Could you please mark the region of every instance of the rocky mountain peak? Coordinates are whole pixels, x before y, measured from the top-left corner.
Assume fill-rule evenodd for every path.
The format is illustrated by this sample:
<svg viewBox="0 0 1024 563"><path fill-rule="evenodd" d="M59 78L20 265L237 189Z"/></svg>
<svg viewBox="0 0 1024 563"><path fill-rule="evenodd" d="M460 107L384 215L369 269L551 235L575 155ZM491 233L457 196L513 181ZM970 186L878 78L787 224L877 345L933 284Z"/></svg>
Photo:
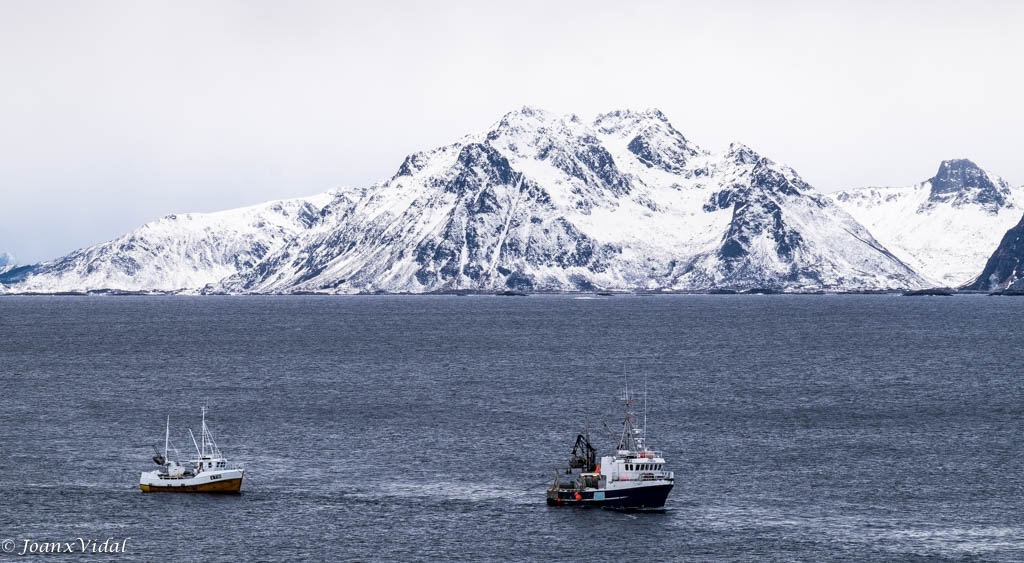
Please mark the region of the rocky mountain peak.
<svg viewBox="0 0 1024 563"><path fill-rule="evenodd" d="M934 177L929 180L931 187L929 198L929 203L939 203L948 202L956 206L971 204L980 205L994 211L1004 206L1009 195L1009 186L1002 179L992 176L969 159L954 159L943 161Z"/></svg>
<svg viewBox="0 0 1024 563"><path fill-rule="evenodd" d="M617 168L614 158L603 144L596 131L572 115L561 117L537 108L525 107L505 115L500 122L486 133L484 142L508 158L512 166L526 165L537 173L536 165L542 163L550 166L550 171L540 175L565 181L573 185L574 197L583 197L587 193L594 195L593 190L606 191L616 196L630 192L630 180ZM589 207L589 202L579 201L581 207Z"/></svg>
<svg viewBox="0 0 1024 563"><path fill-rule="evenodd" d="M667 117L659 110L655 108L649 108L643 111L639 111L628 109L616 110L598 115L593 124L596 129L605 134L611 134L630 127L634 127L637 125L649 125L653 122L658 122L669 125Z"/></svg>
<svg viewBox="0 0 1024 563"><path fill-rule="evenodd" d="M509 112L505 114L494 129L499 130L535 129L550 125L562 121L559 117L552 113L540 108L529 106L523 106L523 107Z"/></svg>
<svg viewBox="0 0 1024 563"><path fill-rule="evenodd" d="M733 142L730 145L725 157L726 160L740 164L756 164L762 157L751 148L741 143Z"/></svg>
<svg viewBox="0 0 1024 563"><path fill-rule="evenodd" d="M601 134L626 142L626 149L648 168L656 168L675 174L684 173L687 161L702 152L676 130L660 110L652 108L643 111L619 110L599 115L592 126Z"/></svg>
<svg viewBox="0 0 1024 563"><path fill-rule="evenodd" d="M594 134L591 130L574 115L560 116L539 108L524 106L524 107L506 114L484 134L484 139L507 153L520 153L525 156L532 156L535 151L552 144L571 144L576 138Z"/></svg>
<svg viewBox="0 0 1024 563"><path fill-rule="evenodd" d="M408 155L405 159L399 169L393 177L393 179L402 176L412 176L424 168L428 161L427 155L422 152L418 152Z"/></svg>

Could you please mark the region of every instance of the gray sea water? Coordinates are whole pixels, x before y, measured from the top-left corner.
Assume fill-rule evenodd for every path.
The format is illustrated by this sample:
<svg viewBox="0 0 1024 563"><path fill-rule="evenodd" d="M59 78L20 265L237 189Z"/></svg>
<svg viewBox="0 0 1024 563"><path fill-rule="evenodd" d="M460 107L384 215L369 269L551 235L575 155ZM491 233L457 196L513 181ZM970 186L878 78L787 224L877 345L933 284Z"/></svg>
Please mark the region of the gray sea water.
<svg viewBox="0 0 1024 563"><path fill-rule="evenodd" d="M461 560L709 560L713 561L1024 560L1024 410L1022 299L982 297L819 296L413 297L0 297L0 539L14 542L0 560L18 560L26 542L124 541L125 554L73 553L47 557L130 561ZM599 423L618 424L620 391L625 381L648 388L648 441L666 454L677 483L663 512L633 513L545 506L543 488L589 416L596 445L606 454L613 444ZM240 496L143 494L137 488L140 471L153 469L151 444L162 442L165 417L171 416L172 438L183 449L205 403L221 449L250 470Z"/></svg>

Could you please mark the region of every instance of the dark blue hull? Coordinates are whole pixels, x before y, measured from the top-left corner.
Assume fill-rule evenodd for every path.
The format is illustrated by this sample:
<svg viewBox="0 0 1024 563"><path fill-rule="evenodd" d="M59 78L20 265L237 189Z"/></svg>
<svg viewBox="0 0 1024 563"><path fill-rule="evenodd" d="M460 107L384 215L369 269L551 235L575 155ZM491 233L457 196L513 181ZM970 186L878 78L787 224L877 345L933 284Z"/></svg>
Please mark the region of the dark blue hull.
<svg viewBox="0 0 1024 563"><path fill-rule="evenodd" d="M641 509L662 508L673 486L672 484L666 484L611 490L582 490L568 489L548 490L547 504L552 505L581 506L588 506L623 509Z"/></svg>

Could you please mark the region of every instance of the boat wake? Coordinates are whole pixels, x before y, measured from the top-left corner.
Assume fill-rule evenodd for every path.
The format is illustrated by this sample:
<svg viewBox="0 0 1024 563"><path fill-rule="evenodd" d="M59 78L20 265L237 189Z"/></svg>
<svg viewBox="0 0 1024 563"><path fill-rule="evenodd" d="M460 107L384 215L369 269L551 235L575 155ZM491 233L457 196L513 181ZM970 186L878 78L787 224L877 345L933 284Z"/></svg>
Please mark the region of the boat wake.
<svg viewBox="0 0 1024 563"><path fill-rule="evenodd" d="M431 502L460 501L477 503L495 501L516 504L531 504L536 502L527 491L485 484L471 484L447 481L439 481L430 483L390 483L378 486L370 490L353 492L350 497L378 501L385 498L392 499L410 499L427 500Z"/></svg>

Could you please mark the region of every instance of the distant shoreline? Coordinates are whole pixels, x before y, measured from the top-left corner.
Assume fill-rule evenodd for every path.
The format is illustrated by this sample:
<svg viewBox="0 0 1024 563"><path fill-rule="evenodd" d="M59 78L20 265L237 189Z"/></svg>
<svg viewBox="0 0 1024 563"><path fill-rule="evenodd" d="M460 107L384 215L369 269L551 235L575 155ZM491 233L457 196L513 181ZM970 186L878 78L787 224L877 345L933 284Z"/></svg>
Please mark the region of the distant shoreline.
<svg viewBox="0 0 1024 563"><path fill-rule="evenodd" d="M407 292L370 292L348 293L304 292L278 293L207 293L187 291L130 291L108 290L72 291L47 293L41 292L22 292L0 293L0 298L21 296L26 297L88 297L101 296L124 297L158 297L171 296L194 297L295 297L312 296L335 297L374 297L391 296L414 297L424 296L489 297L549 297L553 296L611 298L616 297L689 296L797 296L852 295L923 296L1024 296L1024 292L1008 291L989 292L969 290L959 291L942 288L918 290L807 291L803 292L761 289L743 290L726 290L716 289L704 291L678 290L569 292L565 291L501 292L475 290L441 291L417 293Z"/></svg>

